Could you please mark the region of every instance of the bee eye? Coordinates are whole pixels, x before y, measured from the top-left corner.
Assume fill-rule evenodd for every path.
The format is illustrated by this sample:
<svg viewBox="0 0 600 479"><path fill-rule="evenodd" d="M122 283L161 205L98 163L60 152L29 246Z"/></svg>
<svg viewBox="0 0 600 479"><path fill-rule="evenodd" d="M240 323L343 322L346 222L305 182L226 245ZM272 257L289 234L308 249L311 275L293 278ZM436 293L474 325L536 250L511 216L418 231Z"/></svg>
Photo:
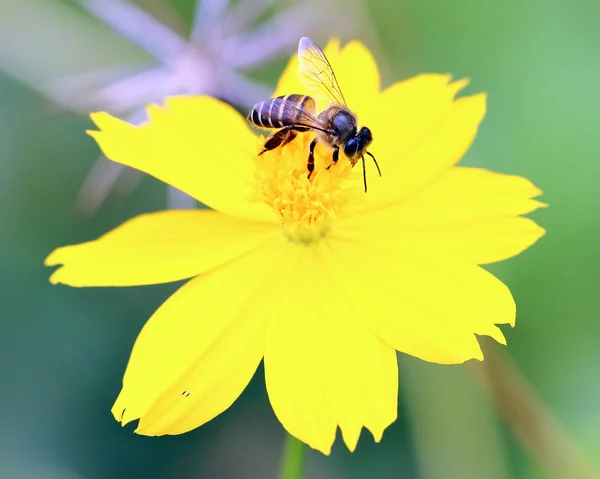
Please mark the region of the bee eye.
<svg viewBox="0 0 600 479"><path fill-rule="evenodd" d="M355 137L347 141L344 146L344 152L346 156L350 158L354 158L357 154L359 149L359 142L358 138Z"/></svg>
<svg viewBox="0 0 600 479"><path fill-rule="evenodd" d="M364 142L369 143L372 141L372 134L369 128L365 127L364 127L361 129L360 136L363 138Z"/></svg>

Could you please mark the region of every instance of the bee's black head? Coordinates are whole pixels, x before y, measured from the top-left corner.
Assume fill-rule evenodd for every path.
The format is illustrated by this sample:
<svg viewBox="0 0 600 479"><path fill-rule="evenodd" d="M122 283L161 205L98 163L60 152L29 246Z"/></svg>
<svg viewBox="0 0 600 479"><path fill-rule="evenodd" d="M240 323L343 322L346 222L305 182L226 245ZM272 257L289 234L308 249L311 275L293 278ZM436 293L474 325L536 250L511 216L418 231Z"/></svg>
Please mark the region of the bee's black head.
<svg viewBox="0 0 600 479"><path fill-rule="evenodd" d="M372 135L370 129L366 127L362 127L357 135L347 141L344 145L343 149L346 156L354 160L358 160L365 152L367 148L372 142Z"/></svg>
<svg viewBox="0 0 600 479"><path fill-rule="evenodd" d="M358 135L357 135L360 139L365 148L372 142L372 134L369 128L365 127L362 127L358 133Z"/></svg>

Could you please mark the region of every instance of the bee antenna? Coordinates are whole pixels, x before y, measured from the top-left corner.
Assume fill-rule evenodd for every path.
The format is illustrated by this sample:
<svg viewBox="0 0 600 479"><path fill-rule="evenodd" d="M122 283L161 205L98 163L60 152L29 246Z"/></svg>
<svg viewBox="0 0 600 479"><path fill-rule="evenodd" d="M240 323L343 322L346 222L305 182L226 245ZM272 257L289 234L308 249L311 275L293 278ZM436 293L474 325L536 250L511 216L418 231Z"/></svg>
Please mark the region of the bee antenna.
<svg viewBox="0 0 600 479"><path fill-rule="evenodd" d="M361 156L362 161L363 171L364 185L365 189L365 193L367 192L367 188L366 171L366 167L365 162L364 155Z"/></svg>
<svg viewBox="0 0 600 479"><path fill-rule="evenodd" d="M382 176L381 171L376 159L370 152L366 151L366 152L373 160L376 166L380 177ZM363 167L364 165L364 157L363 159Z"/></svg>

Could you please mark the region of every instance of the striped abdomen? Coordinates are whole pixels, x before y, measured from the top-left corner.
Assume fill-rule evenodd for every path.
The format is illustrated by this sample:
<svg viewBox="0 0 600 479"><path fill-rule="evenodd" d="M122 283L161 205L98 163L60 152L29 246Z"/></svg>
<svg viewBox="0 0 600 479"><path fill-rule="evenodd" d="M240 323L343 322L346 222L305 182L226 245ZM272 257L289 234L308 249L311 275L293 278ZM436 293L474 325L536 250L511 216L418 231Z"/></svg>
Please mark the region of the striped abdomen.
<svg viewBox="0 0 600 479"><path fill-rule="evenodd" d="M298 124L307 119L314 118L316 108L314 100L310 96L297 94L287 95L269 99L255 105L253 109L248 116L248 121L259 127L268 128L281 128Z"/></svg>

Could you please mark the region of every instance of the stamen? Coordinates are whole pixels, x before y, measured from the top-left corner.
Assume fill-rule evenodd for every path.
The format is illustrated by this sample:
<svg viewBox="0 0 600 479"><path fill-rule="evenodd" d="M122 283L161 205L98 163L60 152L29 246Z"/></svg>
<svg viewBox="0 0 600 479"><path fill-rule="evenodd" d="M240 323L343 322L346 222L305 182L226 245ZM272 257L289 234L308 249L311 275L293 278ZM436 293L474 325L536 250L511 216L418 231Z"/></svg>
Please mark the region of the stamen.
<svg viewBox="0 0 600 479"><path fill-rule="evenodd" d="M309 180L307 164L311 142L314 138L314 133L301 133L292 141L284 146L263 153L255 159L257 168L254 200L267 203L280 219L285 233L291 241L310 242L320 239L331 229L333 221L346 207L352 195L351 189L341 187L352 171L351 163L343 156L337 164L332 165L332 150L318 143L314 153L314 170ZM261 151L264 144L264 138L260 138L257 150Z"/></svg>

